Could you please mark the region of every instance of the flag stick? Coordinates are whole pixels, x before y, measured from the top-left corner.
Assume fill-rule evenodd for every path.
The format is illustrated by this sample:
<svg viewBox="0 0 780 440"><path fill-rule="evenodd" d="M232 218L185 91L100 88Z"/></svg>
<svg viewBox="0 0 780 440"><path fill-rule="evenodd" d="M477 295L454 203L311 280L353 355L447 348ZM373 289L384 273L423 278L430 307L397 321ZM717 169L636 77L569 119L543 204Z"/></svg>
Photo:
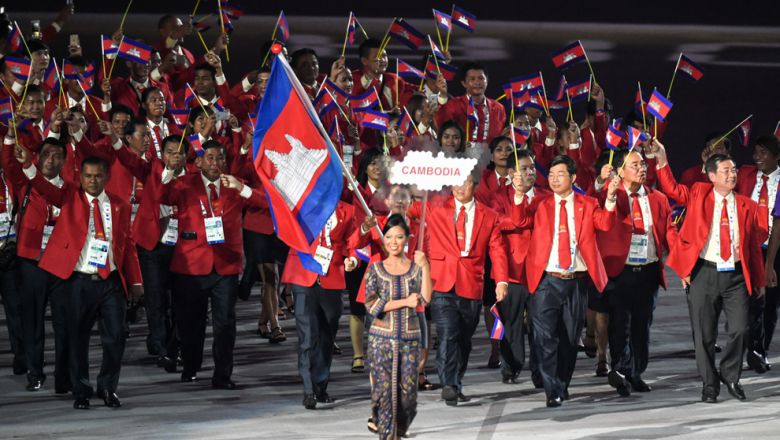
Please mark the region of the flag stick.
<svg viewBox="0 0 780 440"><path fill-rule="evenodd" d="M223 35L226 34L225 29L223 12L222 14L221 0L217 0L218 6L218 11L220 18L220 22L221 30ZM225 47L226 60L229 64L230 61L228 44L226 42ZM278 25L278 19L277 21L277 27ZM274 34L276 31L275 29ZM219 37L222 38L222 36Z"/></svg>
<svg viewBox="0 0 780 440"><path fill-rule="evenodd" d="M421 80L419 88L419 92L422 92L425 83L427 78L427 74L426 70L427 68L427 64L429 57L430 56L426 55L423 71L424 74L422 79Z"/></svg>
<svg viewBox="0 0 780 440"><path fill-rule="evenodd" d="M449 47L450 37L453 26L452 23L451 23L447 33L446 40L444 48L445 48L445 51L448 51ZM450 16L452 17L454 10L454 3L452 8Z"/></svg>
<svg viewBox="0 0 780 440"><path fill-rule="evenodd" d="M657 118L654 118L654 133L653 138L657 138L657 130L658 126L657 122L658 122Z"/></svg>
<svg viewBox="0 0 780 440"><path fill-rule="evenodd" d="M349 30L352 23L352 19L353 13L350 11L347 28L345 33L345 37L341 54L341 58L345 56L346 48L349 37Z"/></svg>
<svg viewBox="0 0 780 440"><path fill-rule="evenodd" d="M124 35L123 35L120 40L119 44L117 47L117 55L114 59L109 70L108 77L109 81L111 77L114 67L117 63L119 56L119 52L121 48L121 45L123 41L124 37ZM102 41L101 44L102 46Z"/></svg>
<svg viewBox="0 0 780 440"><path fill-rule="evenodd" d="M15 20L14 23L21 36L22 43L23 43L28 55L30 56L32 62L32 54L27 44L23 34L17 22Z"/></svg>
<svg viewBox="0 0 780 440"><path fill-rule="evenodd" d="M752 118L753 114L750 114L750 115L738 124L715 142L711 145L714 147L715 146L726 138L736 130L743 124L748 120Z"/></svg>
<svg viewBox="0 0 780 440"><path fill-rule="evenodd" d="M366 31L365 30L356 18L355 17L356 27L359 27L365 39L368 39L369 37Z"/></svg>
<svg viewBox="0 0 780 440"><path fill-rule="evenodd" d="M470 123L469 125L470 119L469 121L468 116L467 114L466 125L466 139L465 141L467 145L469 142L469 134L470 132L469 127Z"/></svg>
<svg viewBox="0 0 780 440"><path fill-rule="evenodd" d="M608 163L611 168L612 166L614 155L614 150L610 148L609 161Z"/></svg>
<svg viewBox="0 0 780 440"><path fill-rule="evenodd" d="M407 115L412 122L412 126L413 125L418 136L421 135L421 134L416 124L411 116L405 106L404 105L403 110Z"/></svg>
<svg viewBox="0 0 780 440"><path fill-rule="evenodd" d="M84 98L87 103L92 110L95 115L97 120L101 119L99 114L92 103L89 97L80 81L77 80L78 83L84 95Z"/></svg>
<svg viewBox="0 0 780 440"><path fill-rule="evenodd" d="M67 108L67 98L65 95L63 80L64 80L64 74L60 71L55 62L55 68L57 71L59 86L60 91L58 101L58 106L61 99L64 103L63 108ZM64 70L64 58L63 60L63 72Z"/></svg>
<svg viewBox="0 0 780 440"><path fill-rule="evenodd" d="M103 42L103 38L104 38L103 34L101 34L100 39L101 54L102 68L103 76L105 79L106 75L105 56L105 52ZM56 67L56 62L55 65Z"/></svg>
<svg viewBox="0 0 780 440"><path fill-rule="evenodd" d="M441 71L439 66L437 57L434 51L433 50L433 43L430 37L430 35L428 35L429 45L431 49L434 61L439 75L441 75Z"/></svg>
<svg viewBox="0 0 780 440"><path fill-rule="evenodd" d="M539 71L539 75L541 80L543 93L544 97L544 104L545 102L547 116L549 116L549 109L548 96L546 92L546 89L544 79L541 71Z"/></svg>
<svg viewBox="0 0 780 440"><path fill-rule="evenodd" d="M377 53L377 59L380 59L383 53L390 41L390 39L389 32L395 22L397 17L394 17L394 18L383 37L381 41L379 49Z"/></svg>
<svg viewBox="0 0 780 440"><path fill-rule="evenodd" d="M127 16L129 12L129 10L133 2L133 0L130 0L126 8L121 20L119 27L120 30L123 30L123 26L125 22Z"/></svg>
<svg viewBox="0 0 780 440"><path fill-rule="evenodd" d="M678 59L675 67L666 97L669 98L676 75L677 70L678 72L679 63L680 63L683 52L681 52L678 57Z"/></svg>
<svg viewBox="0 0 780 440"><path fill-rule="evenodd" d="M282 11L281 11L279 15L275 24L274 31L273 29L271 40L275 40L276 35L278 30L279 23ZM223 31L224 33L224 28Z"/></svg>
<svg viewBox="0 0 780 440"><path fill-rule="evenodd" d="M546 96L543 97L539 91L537 91L537 95L539 96L541 101L547 117L550 117L550 113L548 105L546 98Z"/></svg>
<svg viewBox="0 0 780 440"><path fill-rule="evenodd" d="M11 97L14 103L16 103L18 102L14 96L14 95L12 92L5 83L0 78L0 84L2 84L5 89L8 93L9 97ZM56 66L56 61L55 63L55 68Z"/></svg>
<svg viewBox="0 0 780 440"><path fill-rule="evenodd" d="M593 75L591 74L589 79L589 83L588 92L587 102L590 102L591 98L591 92L593 83L594 85Z"/></svg>
<svg viewBox="0 0 780 440"><path fill-rule="evenodd" d="M584 55L591 74L593 78L593 82L597 84L599 83L596 80L595 74L586 51L580 40L578 40L578 42L582 48L583 49L583 53Z"/></svg>
<svg viewBox="0 0 780 440"><path fill-rule="evenodd" d="M506 98L507 96L505 92L504 94L503 94L496 98L496 101L500 101Z"/></svg>
<svg viewBox="0 0 780 440"><path fill-rule="evenodd" d="M182 132L179 145L177 151L180 152L182 151L183 141L188 127L185 123L185 126Z"/></svg>
<svg viewBox="0 0 780 440"><path fill-rule="evenodd" d="M196 31L197 34L206 52L209 52L210 49L208 47L205 41L202 36L201 32L200 31Z"/></svg>
<svg viewBox="0 0 780 440"><path fill-rule="evenodd" d="M399 66L399 60L397 57L396 62L397 60L396 64L395 91L395 106L399 108L400 108L399 91L399 78L398 74L399 70L398 64Z"/></svg>
<svg viewBox="0 0 780 440"><path fill-rule="evenodd" d="M517 147L515 134L514 129L514 108L512 108L510 119L510 133L514 156L516 168L516 172L520 173L519 172L519 163L517 152Z"/></svg>
<svg viewBox="0 0 780 440"><path fill-rule="evenodd" d="M638 83L638 88L640 100L640 107L642 115L643 129L645 132L647 129L646 124L646 120L645 109L641 86L641 84L638 80L637 85Z"/></svg>
<svg viewBox="0 0 780 440"><path fill-rule="evenodd" d="M22 109L24 103L26 98L27 91L31 76L32 76L32 72L30 72L25 83L25 85L21 101L18 105L17 109Z"/></svg>
<svg viewBox="0 0 780 440"><path fill-rule="evenodd" d="M195 99L197 100L204 113L204 116L208 116L208 113L200 98L191 86L187 83L186 85L193 94Z"/></svg>
<svg viewBox="0 0 780 440"><path fill-rule="evenodd" d="M423 192L423 198L421 208L422 209L420 219L419 221L420 223L418 234L419 234L419 238L417 246L417 250L423 251L423 248L425 224L427 210L428 194L427 190Z"/></svg>
<svg viewBox="0 0 780 440"><path fill-rule="evenodd" d="M569 108L568 115L567 114L568 117L567 121L573 121L573 115L571 98L569 93L568 90L566 90L566 94Z"/></svg>
<svg viewBox="0 0 780 440"><path fill-rule="evenodd" d="M436 17L435 13L433 13L434 18L435 26L434 25L437 34L439 45L440 47L444 48L444 44L443 44L440 31Z"/></svg>
<svg viewBox="0 0 780 440"><path fill-rule="evenodd" d="M193 16L196 14L200 4L201 0L196 0L195 5L191 14L189 15Z"/></svg>
<svg viewBox="0 0 780 440"><path fill-rule="evenodd" d="M347 123L351 125L351 122L348 116L338 103L338 102L335 97L329 89L325 89L325 90L331 97L336 104L336 107L341 115Z"/></svg>

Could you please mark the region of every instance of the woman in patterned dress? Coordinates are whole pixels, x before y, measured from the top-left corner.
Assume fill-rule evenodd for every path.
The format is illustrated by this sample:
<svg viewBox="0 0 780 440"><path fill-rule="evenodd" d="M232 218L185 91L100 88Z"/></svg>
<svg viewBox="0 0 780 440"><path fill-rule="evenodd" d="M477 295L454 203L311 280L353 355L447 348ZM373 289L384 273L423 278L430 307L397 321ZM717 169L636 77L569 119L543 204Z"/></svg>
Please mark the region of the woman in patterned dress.
<svg viewBox="0 0 780 440"><path fill-rule="evenodd" d="M424 253L420 251L415 252L414 263L407 258L404 251L410 231L402 215L392 214L382 231L387 258L370 266L366 272L366 310L373 318L368 340L369 365L373 379L371 396L373 408L377 408L377 423L379 438L384 439L396 439L405 435L416 413L418 367L421 341L420 322L416 312L417 305L429 303L432 293L432 282L430 276L430 267Z"/></svg>

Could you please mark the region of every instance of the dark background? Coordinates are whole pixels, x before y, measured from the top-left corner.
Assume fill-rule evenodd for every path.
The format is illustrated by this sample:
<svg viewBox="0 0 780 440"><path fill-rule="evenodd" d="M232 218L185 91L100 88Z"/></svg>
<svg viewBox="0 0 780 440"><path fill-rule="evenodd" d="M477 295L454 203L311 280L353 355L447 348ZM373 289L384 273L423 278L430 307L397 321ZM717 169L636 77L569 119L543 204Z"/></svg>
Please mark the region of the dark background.
<svg viewBox="0 0 780 440"><path fill-rule="evenodd" d="M458 4L477 16L477 31L471 35L457 28L452 35L451 50L456 64L475 57L488 67L490 74L488 96L497 97L503 93L499 86L510 78L542 70L549 95L556 92L559 76L550 59L550 53L577 39L582 39L591 59L598 80L615 106L615 118L630 110L639 80L647 96L654 86L665 93L679 52L683 50L703 66L706 75L696 84L677 77L671 97L674 104L668 129L662 140L668 148L674 171L699 164L703 137L712 132L726 132L749 114L754 114L752 138L773 131L780 117L776 104L780 99L777 77L780 72L780 31L774 23L780 15L780 7L774 2L747 1L724 4L708 2L618 2L551 1L545 2L463 2ZM232 3L246 12L238 22L230 44L231 62L224 64L229 82L237 81L244 73L257 67L262 59L259 46L270 37L280 7L285 11L291 28L290 51L303 47L313 47L319 54L321 71L327 71L332 61L340 54L347 16L352 9L371 36L381 37L393 16L404 16L422 32L435 36L430 10L432 6L449 13L451 3L410 1L376 2L275 2L236 0ZM68 33L79 33L86 56L99 59L98 35L116 30L127 2L75 0L76 12L52 48L55 57L64 55ZM156 41L156 22L162 13L175 13L186 20L196 2L135 0L124 28L129 37ZM40 18L45 26L65 2L2 2L27 34L30 18ZM387 48L393 69L396 56L421 68L423 51L414 52L394 42ZM566 74L571 83L588 77L587 67L582 63ZM739 163L750 163L751 148L738 147L734 135L734 154ZM204 52L197 37L190 36L184 43L197 56ZM197 15L216 12L216 0L202 1ZM354 47L347 51L348 65L359 67ZM209 44L216 38L216 25L203 36ZM584 104L575 105L575 119L584 119ZM457 81L450 83L450 93L461 94L462 89ZM118 67L115 74L124 75L124 67ZM560 123L565 114L553 114Z"/></svg>

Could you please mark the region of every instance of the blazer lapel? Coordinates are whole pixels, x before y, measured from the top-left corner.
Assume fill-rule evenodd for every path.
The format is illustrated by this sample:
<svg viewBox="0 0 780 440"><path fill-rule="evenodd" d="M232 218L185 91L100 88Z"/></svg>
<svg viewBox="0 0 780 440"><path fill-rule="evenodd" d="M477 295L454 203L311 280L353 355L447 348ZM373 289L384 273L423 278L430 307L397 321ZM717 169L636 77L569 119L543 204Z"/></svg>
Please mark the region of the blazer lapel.
<svg viewBox="0 0 780 440"><path fill-rule="evenodd" d="M574 196L574 204L573 202L574 209L575 229L577 241L580 243L581 239L580 235L582 231L582 224L585 212L584 211L585 203L581 196L575 193Z"/></svg>
<svg viewBox="0 0 780 440"><path fill-rule="evenodd" d="M469 248L469 253L475 248L478 237L479 232L484 218L483 208L475 201L474 214L474 220L472 226L471 240Z"/></svg>

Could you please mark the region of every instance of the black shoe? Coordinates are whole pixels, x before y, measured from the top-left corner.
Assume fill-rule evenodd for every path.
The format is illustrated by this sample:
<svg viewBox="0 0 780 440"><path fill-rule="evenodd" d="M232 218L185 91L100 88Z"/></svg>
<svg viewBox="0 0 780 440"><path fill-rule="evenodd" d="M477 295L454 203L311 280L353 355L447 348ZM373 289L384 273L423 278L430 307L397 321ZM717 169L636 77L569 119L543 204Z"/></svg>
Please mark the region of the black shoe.
<svg viewBox="0 0 780 440"><path fill-rule="evenodd" d="M236 383L229 379L212 379L212 388L217 389L232 390L236 390Z"/></svg>
<svg viewBox="0 0 780 440"><path fill-rule="evenodd" d="M585 346L583 350L588 358L595 358L597 354L597 349L594 345L594 347Z"/></svg>
<svg viewBox="0 0 780 440"><path fill-rule="evenodd" d="M36 377L28 376L28 383L26 387L26 390L31 392L40 390L44 381L45 381L45 377Z"/></svg>
<svg viewBox="0 0 780 440"><path fill-rule="evenodd" d="M333 354L337 355L341 355L342 354L342 350L340 346L334 342L333 347Z"/></svg>
<svg viewBox="0 0 780 440"><path fill-rule="evenodd" d="M562 404L562 400L559 396L555 396L547 399L546 404L547 407L551 408L556 407L560 407Z"/></svg>
<svg viewBox="0 0 780 440"><path fill-rule="evenodd" d="M317 401L314 395L315 394L304 394L303 402L302 403L305 408L311 410L316 409Z"/></svg>
<svg viewBox="0 0 780 440"><path fill-rule="evenodd" d="M500 368L501 364L500 357L498 353L492 351L487 364L487 368L491 369L495 369Z"/></svg>
<svg viewBox="0 0 780 440"><path fill-rule="evenodd" d="M286 336L280 327L275 327L275 328L271 330L271 332L269 336L269 342L273 344L277 344L283 342L287 340Z"/></svg>
<svg viewBox="0 0 780 440"><path fill-rule="evenodd" d="M599 361L597 364L595 371L595 375L598 377L607 377L609 372L608 366L606 361Z"/></svg>
<svg viewBox="0 0 780 440"><path fill-rule="evenodd" d="M324 392L316 393L315 395L315 399L318 403L322 403L327 404L334 403L336 399L331 398L328 393L323 391Z"/></svg>
<svg viewBox="0 0 780 440"><path fill-rule="evenodd" d="M514 384L519 383L518 377L519 373L510 373L512 374L504 373L502 371L502 383L507 384Z"/></svg>
<svg viewBox="0 0 780 440"><path fill-rule="evenodd" d="M457 401L460 402L467 402L471 401L471 398L466 396L460 392L458 392L457 395Z"/></svg>
<svg viewBox="0 0 780 440"><path fill-rule="evenodd" d="M746 401L746 396L742 387L739 381L735 382L730 382L726 381L724 377L720 376L721 382L726 385L728 391L731 396L741 401Z"/></svg>
<svg viewBox="0 0 780 440"><path fill-rule="evenodd" d="M717 403L717 395L714 391L706 389L703 389L701 398L702 402L712 404Z"/></svg>
<svg viewBox="0 0 780 440"><path fill-rule="evenodd" d="M192 373L193 374L182 372L181 377L181 382L186 383L194 382L198 380L196 374Z"/></svg>
<svg viewBox="0 0 780 440"><path fill-rule="evenodd" d="M649 392L653 389L639 377L629 377L628 380L630 384L632 389L637 392Z"/></svg>
<svg viewBox="0 0 780 440"><path fill-rule="evenodd" d="M25 358L23 355L14 355L13 362L13 375L20 375L27 374L28 370Z"/></svg>
<svg viewBox="0 0 780 440"><path fill-rule="evenodd" d="M451 386L444 386L442 389L441 396L447 406L457 406L458 398L458 393L456 389Z"/></svg>
<svg viewBox="0 0 780 440"><path fill-rule="evenodd" d="M88 398L84 398L83 397L79 398L76 398L73 405L74 409L78 409L85 410L90 408L90 403Z"/></svg>
<svg viewBox="0 0 780 440"><path fill-rule="evenodd" d="M753 370L758 374L764 374L768 369L766 360L764 356L754 350L749 350L746 357L749 368Z"/></svg>
<svg viewBox="0 0 780 440"><path fill-rule="evenodd" d="M57 383L55 379L55 394L62 395L71 392L72 388L71 384L69 382L67 383Z"/></svg>
<svg viewBox="0 0 780 440"><path fill-rule="evenodd" d="M103 399L105 406L112 408L117 408L122 406L121 402L116 393L114 392L107 392L103 390L97 390L97 396L102 399Z"/></svg>
<svg viewBox="0 0 780 440"><path fill-rule="evenodd" d="M608 372L608 382L610 386L614 387L619 395L623 397L627 397L630 396L631 392L629 385L624 376L614 369Z"/></svg>
<svg viewBox="0 0 780 440"><path fill-rule="evenodd" d="M176 362L175 360L168 356L159 356L156 361L158 367L164 368L166 372L171 373L175 373L177 369Z"/></svg>

